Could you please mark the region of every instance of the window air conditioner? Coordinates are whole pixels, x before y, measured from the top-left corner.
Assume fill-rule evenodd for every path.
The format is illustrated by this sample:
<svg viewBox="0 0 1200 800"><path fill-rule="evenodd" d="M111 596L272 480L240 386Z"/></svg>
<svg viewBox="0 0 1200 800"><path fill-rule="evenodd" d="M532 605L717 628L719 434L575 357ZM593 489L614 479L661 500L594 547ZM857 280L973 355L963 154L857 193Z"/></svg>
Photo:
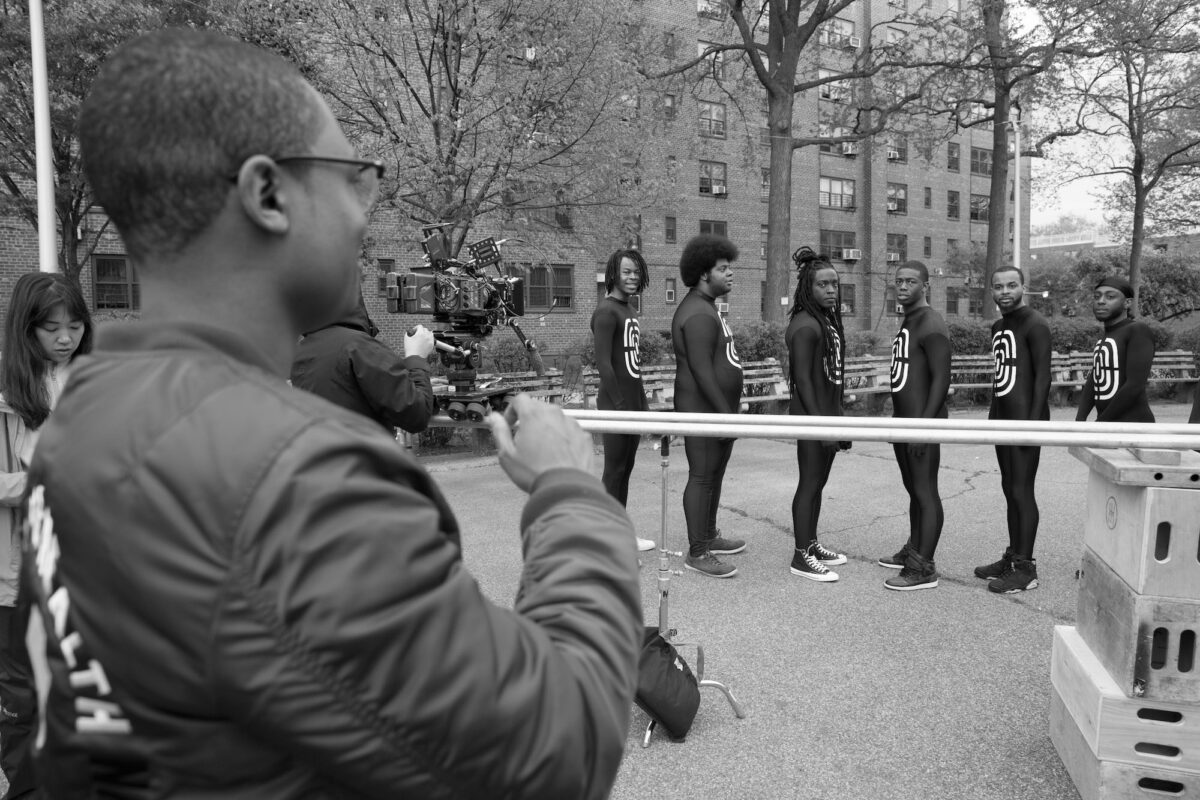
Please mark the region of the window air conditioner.
<svg viewBox="0 0 1200 800"><path fill-rule="evenodd" d="M841 146L841 151L844 156L852 156L857 155L859 151L859 147L857 142L843 142Z"/></svg>
<svg viewBox="0 0 1200 800"><path fill-rule="evenodd" d="M852 36L848 36L846 41L848 48L853 49L857 49L862 46L862 42L861 37L850 35Z"/></svg>
<svg viewBox="0 0 1200 800"><path fill-rule="evenodd" d="M850 261L854 260L858 260L862 258L862 253L861 249L851 248L842 249L842 259Z"/></svg>
<svg viewBox="0 0 1200 800"><path fill-rule="evenodd" d="M712 194L715 196L723 196L727 194L727 187L723 186L714 186L712 189Z"/></svg>
<svg viewBox="0 0 1200 800"><path fill-rule="evenodd" d="M888 252L886 257L888 262L900 262L900 253L896 252Z"/></svg>
<svg viewBox="0 0 1200 800"><path fill-rule="evenodd" d="M889 212L893 212L897 211L898 207L897 202L893 201L887 201L887 209Z"/></svg>
<svg viewBox="0 0 1200 800"><path fill-rule="evenodd" d="M888 160L900 160L900 154L898 150L894 149L889 149L887 153Z"/></svg>
<svg viewBox="0 0 1200 800"><path fill-rule="evenodd" d="M675 290L671 289L665 289L665 302L670 303L675 302Z"/></svg>
<svg viewBox="0 0 1200 800"><path fill-rule="evenodd" d="M716 302L716 309L719 313L724 314L728 313L729 309L729 302Z"/></svg>

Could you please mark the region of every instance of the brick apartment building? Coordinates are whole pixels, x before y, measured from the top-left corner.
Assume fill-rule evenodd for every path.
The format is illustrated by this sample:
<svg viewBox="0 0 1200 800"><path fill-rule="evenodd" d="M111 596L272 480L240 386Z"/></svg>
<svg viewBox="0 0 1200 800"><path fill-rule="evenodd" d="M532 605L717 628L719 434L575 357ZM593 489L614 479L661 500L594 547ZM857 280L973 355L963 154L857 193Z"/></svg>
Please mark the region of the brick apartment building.
<svg viewBox="0 0 1200 800"><path fill-rule="evenodd" d="M950 317L978 316L984 299L980 275L967 287L962 275L950 276L945 269L953 254L984 246L991 165L991 130L980 127L960 131L932 153L918 154L907 132L898 131L863 142L800 149L794 152L791 249L806 243L829 255L841 274L846 328L891 333L898 325L890 283L897 262L918 258L931 266L933 307ZM639 222L635 244L645 255L652 277L640 303L644 333L669 330L671 315L687 290L678 278L678 260L686 240L701 232L723 233L742 251L735 265L735 287L725 308L732 327L763 319L765 307L791 299L765 296L769 140L766 136L766 99L739 98L738 111L715 81L704 80L687 91L665 91L652 98L640 98L641 109L658 115L656 149L665 163L674 162L675 184L658 207L629 210ZM554 232L527 278L525 328L552 364L588 335L591 312L603 290L603 266L608 254L572 230L570 215L553 212L537 222ZM385 208L374 215L363 272L365 298L386 342L399 348L404 329L423 318L386 314L381 274L421 264L418 225ZM822 30L818 47L808 57L810 67L839 66L867 41L874 20L875 37L897 35L879 22L905 10L905 3L921 3L933 13L957 9L959 0L860 0ZM663 47L678 53L701 52L726 24L716 0L638 0L644 31L658 31ZM95 310L118 315L138 310L137 284L116 236L103 236L81 278ZM0 292L7 290L20 272L36 268L36 235L23 220L0 220ZM815 130L823 109L845 101L835 83L797 96L794 116L797 130ZM519 237L528 219L513 215L473 230L468 239ZM1019 226L1023 256L1028 253L1029 164L1025 161L1014 171L1022 198ZM1011 252L1013 186L1010 178L1009 248ZM718 60L709 66L719 74L726 66Z"/></svg>

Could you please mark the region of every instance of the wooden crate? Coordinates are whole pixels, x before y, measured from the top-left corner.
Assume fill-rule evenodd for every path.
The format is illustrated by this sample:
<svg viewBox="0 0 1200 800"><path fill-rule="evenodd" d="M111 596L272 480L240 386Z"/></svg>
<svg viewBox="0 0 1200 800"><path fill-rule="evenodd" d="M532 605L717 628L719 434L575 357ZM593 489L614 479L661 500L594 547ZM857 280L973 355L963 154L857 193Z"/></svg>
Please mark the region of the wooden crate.
<svg viewBox="0 0 1200 800"><path fill-rule="evenodd" d="M1163 800L1168 797L1177 800L1200 800L1200 774L1151 766L1139 765L1101 759L1092 752L1084 736L1058 693L1054 690L1051 694L1050 711L1050 738L1083 800Z"/></svg>
<svg viewBox="0 0 1200 800"><path fill-rule="evenodd" d="M1073 626L1056 626L1054 634L1051 667L1051 683L1071 715L1093 754L1099 759L1192 772L1200 776L1200 704L1163 703L1126 697Z"/></svg>
<svg viewBox="0 0 1200 800"><path fill-rule="evenodd" d="M1200 666L1197 662L1196 638L1200 633L1200 601L1138 594L1110 567L1089 548L1085 547L1082 561L1077 611L1077 627L1080 635L1126 696L1164 702L1200 703Z"/></svg>
<svg viewBox="0 0 1200 800"><path fill-rule="evenodd" d="M1084 542L1139 594L1200 600L1200 488L1190 489L1162 488L1117 484L1092 470L1089 481Z"/></svg>

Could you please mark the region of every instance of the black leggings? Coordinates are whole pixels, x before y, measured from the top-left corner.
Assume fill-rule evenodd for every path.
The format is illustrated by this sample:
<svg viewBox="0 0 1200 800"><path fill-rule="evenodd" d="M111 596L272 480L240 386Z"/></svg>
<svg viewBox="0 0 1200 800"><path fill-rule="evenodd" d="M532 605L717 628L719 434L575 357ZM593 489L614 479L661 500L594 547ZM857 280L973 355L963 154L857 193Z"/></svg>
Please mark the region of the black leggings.
<svg viewBox="0 0 1200 800"><path fill-rule="evenodd" d="M1040 460L1040 446L995 446L1001 474L1001 483L1007 506L1007 523L1012 554L1031 559L1040 518L1040 514L1035 497L1035 482Z"/></svg>
<svg viewBox="0 0 1200 800"><path fill-rule="evenodd" d="M731 455L734 440L692 436L683 438L689 468L688 480L683 497L683 504L688 533L690 555L698 556L707 551L710 542L716 535L716 520L724 474Z"/></svg>
<svg viewBox="0 0 1200 800"><path fill-rule="evenodd" d="M792 504L792 518L796 550L806 549L817 537L817 529L821 507L823 490L828 480L836 451L827 449L824 442L810 440L797 440L797 460L799 477Z"/></svg>
<svg viewBox="0 0 1200 800"><path fill-rule="evenodd" d="M641 435L619 434L603 434L602 439L604 450L604 463L602 481L607 492L624 506L627 505L628 488L631 475L635 462Z"/></svg>
<svg viewBox="0 0 1200 800"><path fill-rule="evenodd" d="M944 512L938 489L938 472L940 464L940 444L925 444L923 454L919 457L913 454L908 443L895 443L893 447L901 473L903 485L910 497L909 511L910 527L909 543L923 558L932 560L941 534L944 521Z"/></svg>

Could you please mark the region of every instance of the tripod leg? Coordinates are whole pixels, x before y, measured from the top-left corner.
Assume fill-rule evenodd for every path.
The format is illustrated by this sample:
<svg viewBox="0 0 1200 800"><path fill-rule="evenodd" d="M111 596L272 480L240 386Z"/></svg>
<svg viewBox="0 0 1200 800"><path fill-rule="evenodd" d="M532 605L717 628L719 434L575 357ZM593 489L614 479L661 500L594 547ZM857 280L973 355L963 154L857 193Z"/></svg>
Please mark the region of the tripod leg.
<svg viewBox="0 0 1200 800"><path fill-rule="evenodd" d="M647 726L643 738L642 747L647 748L650 746L652 733L656 727L656 721L652 719Z"/></svg>

